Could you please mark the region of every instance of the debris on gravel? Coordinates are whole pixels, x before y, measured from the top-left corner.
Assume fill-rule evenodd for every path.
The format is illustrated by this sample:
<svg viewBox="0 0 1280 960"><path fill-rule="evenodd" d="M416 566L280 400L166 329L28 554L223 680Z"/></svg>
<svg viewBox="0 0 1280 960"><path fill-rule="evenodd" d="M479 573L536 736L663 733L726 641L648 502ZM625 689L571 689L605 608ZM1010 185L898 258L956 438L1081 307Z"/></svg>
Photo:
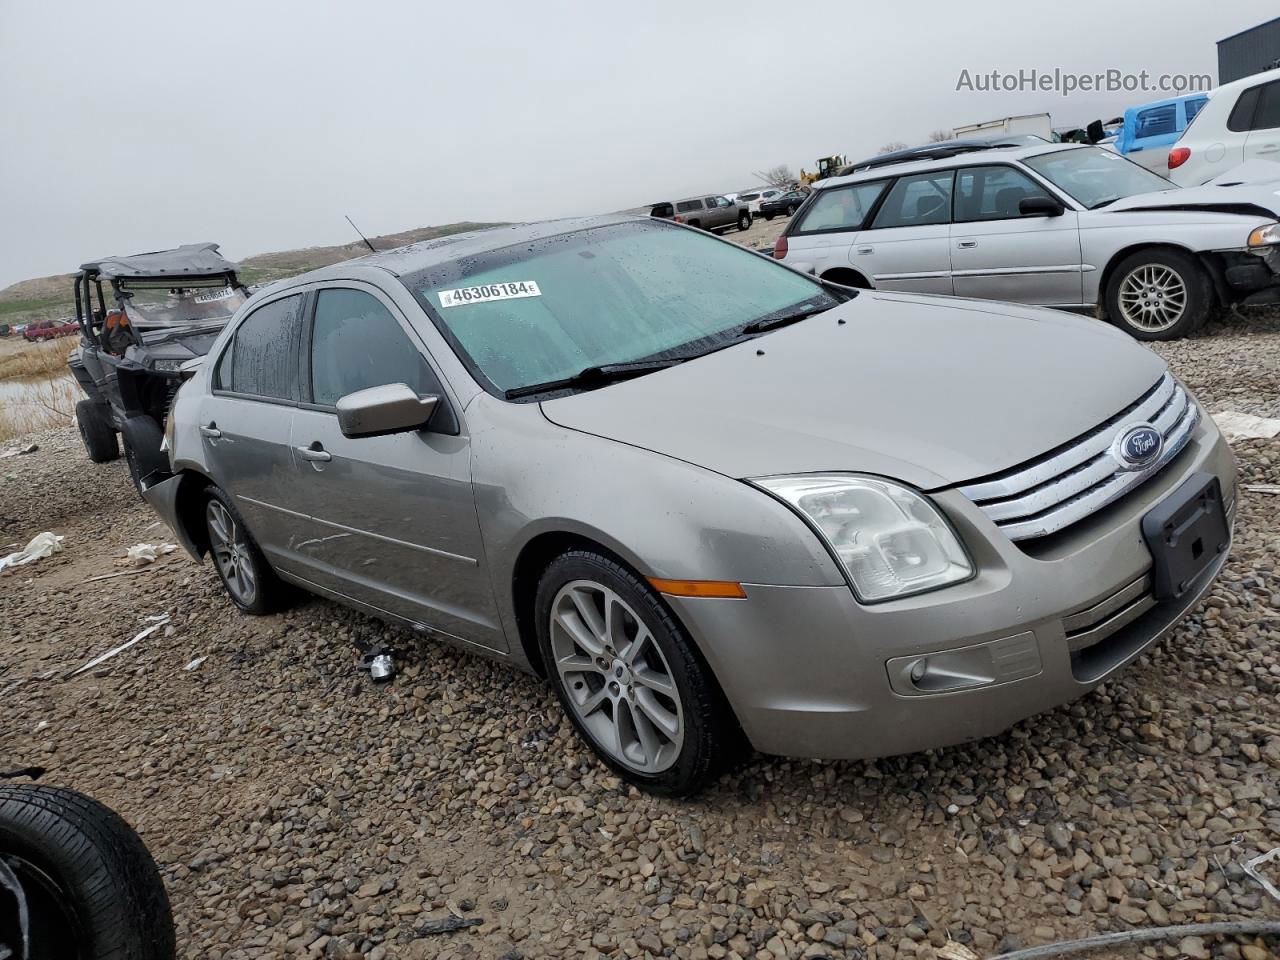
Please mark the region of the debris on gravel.
<svg viewBox="0 0 1280 960"><path fill-rule="evenodd" d="M138 575L103 578L130 545L168 536L132 491L124 463L90 464L72 428L24 438L39 448L0 465L0 552L47 529L66 537L66 550L0 577L0 768L45 767L44 781L81 789L120 811L140 832L162 868L176 915L181 955L219 960L250 957L395 958L681 957L685 960L932 957L993 952L1141 926L1280 917L1280 907L1239 865L1276 845L1280 827L1280 522L1275 497L1241 490L1233 553L1218 586L1172 636L1090 696L969 745L871 762L815 762L755 757L694 801L661 800L631 790L591 757L541 681L317 599L262 619L236 615L211 569L179 553L161 556ZM1156 346L1208 408L1280 417L1280 311L1221 319L1196 338ZM1206 940L1148 948L1147 956L1275 957L1276 942ZM1280 484L1280 439L1238 441L1242 484ZM377 686L356 669L361 652L380 643L396 650L399 675ZM146 640L70 680L67 672L158 623Z"/></svg>

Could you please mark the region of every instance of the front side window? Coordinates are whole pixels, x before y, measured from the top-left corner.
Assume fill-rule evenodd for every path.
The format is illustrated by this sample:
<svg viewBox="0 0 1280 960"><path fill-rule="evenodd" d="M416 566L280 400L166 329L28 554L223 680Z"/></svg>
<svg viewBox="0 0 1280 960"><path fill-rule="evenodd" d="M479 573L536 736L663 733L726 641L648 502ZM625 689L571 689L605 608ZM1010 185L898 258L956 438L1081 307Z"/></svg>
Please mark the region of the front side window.
<svg viewBox="0 0 1280 960"><path fill-rule="evenodd" d="M215 385L220 389L251 396L281 400L297 399L296 378L297 363L295 349L299 331L302 295L293 295L266 304L254 310L237 328L227 349L220 358Z"/></svg>
<svg viewBox="0 0 1280 960"><path fill-rule="evenodd" d="M1116 153L1098 147L1079 147L1028 157L1022 162L1088 209L1098 209L1118 199L1145 193L1173 189L1170 182Z"/></svg>
<svg viewBox="0 0 1280 960"><path fill-rule="evenodd" d="M440 394L438 383L429 365L392 314L377 298L364 291L344 288L322 289L317 296L310 349L312 403L333 407L342 396L371 387L403 382L420 395Z"/></svg>
<svg viewBox="0 0 1280 960"><path fill-rule="evenodd" d="M870 210L887 185L884 181L848 185L821 191L809 208L794 233L799 234L832 230L856 230L862 227ZM789 194L782 199L798 199L797 195Z"/></svg>
<svg viewBox="0 0 1280 960"><path fill-rule="evenodd" d="M885 199L872 224L873 228L904 227L943 224L950 221L953 172L949 170L903 177L897 180Z"/></svg>
<svg viewBox="0 0 1280 960"><path fill-rule="evenodd" d="M405 276L402 280L433 316L462 359L500 392L571 377L588 367L642 360L692 357L735 341L747 323L785 311L826 309L843 301L813 280L727 242L653 221L639 221L594 228L488 252Z"/></svg>
<svg viewBox="0 0 1280 960"><path fill-rule="evenodd" d="M985 167L966 167L956 172L955 221L964 222L1017 218L1021 216L1020 204L1023 199L1046 196L1046 191L1025 174L1009 166L1000 165Z"/></svg>

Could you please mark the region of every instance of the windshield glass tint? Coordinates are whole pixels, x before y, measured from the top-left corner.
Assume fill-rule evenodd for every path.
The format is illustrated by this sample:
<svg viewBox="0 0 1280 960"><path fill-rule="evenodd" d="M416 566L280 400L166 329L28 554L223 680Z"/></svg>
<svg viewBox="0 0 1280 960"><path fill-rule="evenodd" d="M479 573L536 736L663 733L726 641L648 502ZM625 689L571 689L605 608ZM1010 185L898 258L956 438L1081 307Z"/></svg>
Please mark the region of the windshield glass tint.
<svg viewBox="0 0 1280 960"><path fill-rule="evenodd" d="M205 325L219 321L226 321L247 299L241 290L229 287L151 288L126 289L122 286L126 312L134 325L141 328L182 324Z"/></svg>
<svg viewBox="0 0 1280 960"><path fill-rule="evenodd" d="M458 348L498 390L506 390L563 379L592 366L705 352L751 321L796 306L825 308L840 302L812 280L726 242L686 229L639 221L602 227L497 250L443 265L403 278L409 289L439 317Z"/></svg>
<svg viewBox="0 0 1280 960"><path fill-rule="evenodd" d="M1025 163L1088 209L1097 208L1115 200L1144 193L1174 189L1174 185L1163 178L1111 151L1094 147L1084 147L1025 158Z"/></svg>

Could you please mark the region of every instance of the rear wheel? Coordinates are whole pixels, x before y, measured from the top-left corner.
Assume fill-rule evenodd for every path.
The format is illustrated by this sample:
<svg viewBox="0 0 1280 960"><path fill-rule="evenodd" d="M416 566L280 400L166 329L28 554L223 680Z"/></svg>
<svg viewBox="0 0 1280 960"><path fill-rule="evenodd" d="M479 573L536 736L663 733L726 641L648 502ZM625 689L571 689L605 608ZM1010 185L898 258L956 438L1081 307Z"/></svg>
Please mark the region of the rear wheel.
<svg viewBox="0 0 1280 960"><path fill-rule="evenodd" d="M288 598L288 589L274 574L229 496L219 488L210 486L205 509L205 522L214 566L230 599L242 611L251 615L264 615L279 609Z"/></svg>
<svg viewBox="0 0 1280 960"><path fill-rule="evenodd" d="M1108 318L1135 338L1143 340L1167 340L1188 336L1201 327L1208 318L1213 305L1211 282L1205 270L1193 256L1178 250L1152 249L1135 253L1125 258L1113 271L1104 297Z"/></svg>
<svg viewBox="0 0 1280 960"><path fill-rule="evenodd" d="M539 583L535 606L542 655L558 697L578 731L606 765L633 784L652 793L677 796L695 793L718 773L718 759L732 751L734 731L730 713L711 672L672 613L645 581L615 560L596 552L583 550L566 553L551 564Z"/></svg>
<svg viewBox="0 0 1280 960"><path fill-rule="evenodd" d="M100 405L89 399L77 401L75 411L77 426L84 446L90 460L96 463L105 463L119 458L120 452L115 432Z"/></svg>
<svg viewBox="0 0 1280 960"><path fill-rule="evenodd" d="M751 215L749 211L743 211L739 216L737 225L739 230L744 232L750 228L752 220Z"/></svg>
<svg viewBox="0 0 1280 960"><path fill-rule="evenodd" d="M786 213L788 217L793 216L796 211L797 207L795 204L789 204L786 209Z"/></svg>

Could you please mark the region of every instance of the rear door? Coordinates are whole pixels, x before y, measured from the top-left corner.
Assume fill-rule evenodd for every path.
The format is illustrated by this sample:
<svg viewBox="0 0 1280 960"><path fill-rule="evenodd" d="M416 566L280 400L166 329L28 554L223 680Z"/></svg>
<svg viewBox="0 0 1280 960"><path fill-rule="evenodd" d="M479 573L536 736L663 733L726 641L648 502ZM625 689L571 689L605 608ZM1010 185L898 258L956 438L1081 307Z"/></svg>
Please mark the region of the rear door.
<svg viewBox="0 0 1280 960"><path fill-rule="evenodd" d="M1028 175L1008 164L959 168L956 174L951 259L954 294L960 296L1048 305L1080 305L1082 298L1082 271L1078 213L1068 208L1060 217L1022 216L1019 211L1020 200L1032 197L1048 197L1051 193Z"/></svg>
<svg viewBox="0 0 1280 960"><path fill-rule="evenodd" d="M293 422L290 443L299 466L298 486L310 533L297 545L310 581L322 587L447 634L493 649L505 650L483 552L471 483L470 444L457 410L418 337L394 303L375 286L349 281L320 287L304 334L302 402ZM420 394L442 397L427 430L378 437L346 438L338 425L335 406L340 396L388 383L405 383Z"/></svg>
<svg viewBox="0 0 1280 960"><path fill-rule="evenodd" d="M889 183L885 180L843 185L820 190L787 231L789 251L786 258L789 262L810 265L819 277L833 269L847 267L851 262L869 279L874 267L867 258L858 258L854 252L854 241Z"/></svg>
<svg viewBox="0 0 1280 960"><path fill-rule="evenodd" d="M1245 159L1257 159L1280 161L1280 80L1276 80L1256 88L1258 100L1251 122L1245 145Z"/></svg>
<svg viewBox="0 0 1280 960"><path fill-rule="evenodd" d="M215 364L211 392L200 400L199 425L207 464L213 480L233 498L251 533L272 564L289 571L296 568L296 542L302 532L301 504L289 437L298 399L298 351L304 293L293 293L274 298L251 311L238 326Z"/></svg>
<svg viewBox="0 0 1280 960"><path fill-rule="evenodd" d="M862 272L868 275L876 288L935 294L953 293L950 251L951 198L954 179L953 169L899 177L892 185L872 217L870 228L861 230L854 241L852 259Z"/></svg>

